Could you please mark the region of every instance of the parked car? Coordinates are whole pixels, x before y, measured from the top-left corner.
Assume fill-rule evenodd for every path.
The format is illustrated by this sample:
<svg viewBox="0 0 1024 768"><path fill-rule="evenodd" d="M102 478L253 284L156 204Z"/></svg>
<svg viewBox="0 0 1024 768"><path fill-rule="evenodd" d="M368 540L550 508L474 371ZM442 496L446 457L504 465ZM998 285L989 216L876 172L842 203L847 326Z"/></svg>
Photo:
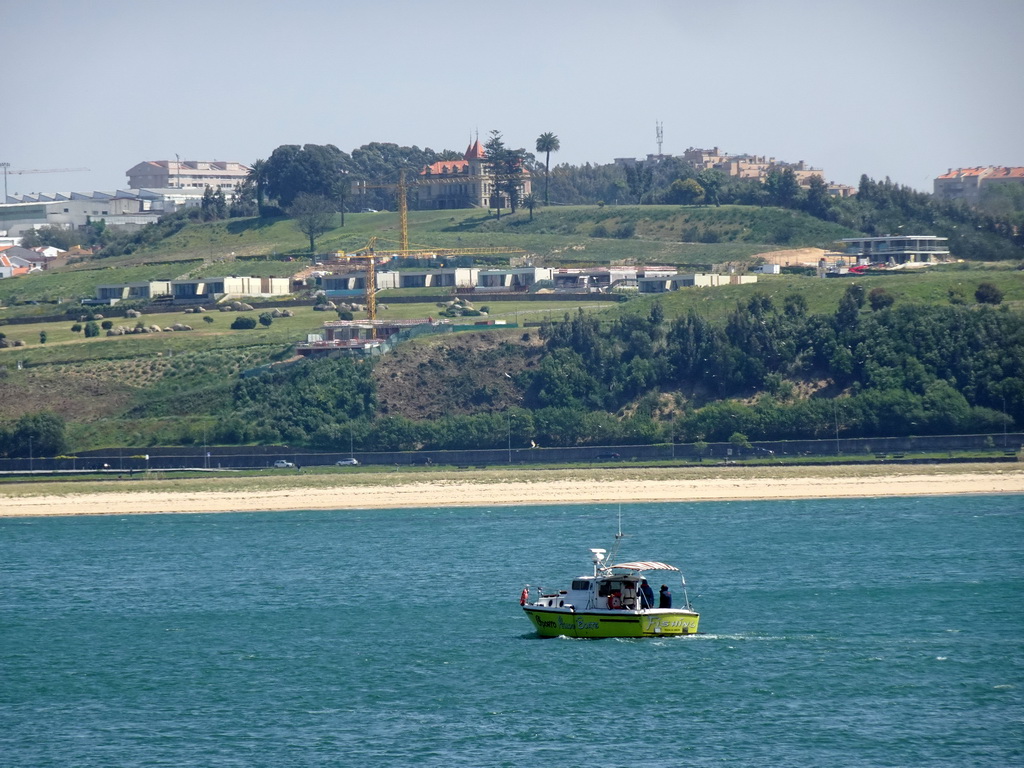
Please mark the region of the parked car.
<svg viewBox="0 0 1024 768"><path fill-rule="evenodd" d="M346 458L340 460L336 462L336 466L356 466L360 463L357 459L353 458Z"/></svg>
<svg viewBox="0 0 1024 768"><path fill-rule="evenodd" d="M285 460L278 460L274 462L274 468L295 468L295 463Z"/></svg>

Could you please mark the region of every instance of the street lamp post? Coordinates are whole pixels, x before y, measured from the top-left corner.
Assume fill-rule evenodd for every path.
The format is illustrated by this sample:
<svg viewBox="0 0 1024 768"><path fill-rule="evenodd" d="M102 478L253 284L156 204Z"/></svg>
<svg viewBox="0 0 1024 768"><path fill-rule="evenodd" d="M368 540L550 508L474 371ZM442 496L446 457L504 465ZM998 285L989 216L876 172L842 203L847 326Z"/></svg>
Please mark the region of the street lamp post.
<svg viewBox="0 0 1024 768"><path fill-rule="evenodd" d="M1005 393L1002 396L1002 404L1003 444L1003 449L1006 450L1007 442L1007 424L1008 416L1006 410L1006 404Z"/></svg>
<svg viewBox="0 0 1024 768"><path fill-rule="evenodd" d="M837 404L835 398L833 400L835 427L836 455L839 456L840 454L839 431L838 416Z"/></svg>

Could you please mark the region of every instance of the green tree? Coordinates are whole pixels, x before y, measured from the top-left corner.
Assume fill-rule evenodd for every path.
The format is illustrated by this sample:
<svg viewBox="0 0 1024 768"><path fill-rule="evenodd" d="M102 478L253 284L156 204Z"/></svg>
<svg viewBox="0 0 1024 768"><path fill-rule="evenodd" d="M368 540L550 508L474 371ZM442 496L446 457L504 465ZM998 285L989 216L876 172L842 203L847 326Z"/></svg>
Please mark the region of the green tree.
<svg viewBox="0 0 1024 768"><path fill-rule="evenodd" d="M560 142L557 136L550 132L544 132L536 139L536 152L545 154L545 174L544 205L548 207L549 201L550 153L560 151ZM532 207L531 209L531 219L532 217Z"/></svg>
<svg viewBox="0 0 1024 768"><path fill-rule="evenodd" d="M791 293L786 296L784 300L784 312L787 317L794 318L800 318L806 316L808 309L808 304L805 296L800 293Z"/></svg>
<svg viewBox="0 0 1024 768"><path fill-rule="evenodd" d="M705 198L705 191L701 185L695 180L691 178L689 179L678 179L672 183L669 191L668 202L680 205L695 205L704 202Z"/></svg>
<svg viewBox="0 0 1024 768"><path fill-rule="evenodd" d="M697 181L704 190L705 203L711 205L718 207L721 205L720 198L720 191L724 178L722 172L712 169L706 169L697 175Z"/></svg>
<svg viewBox="0 0 1024 768"><path fill-rule="evenodd" d="M45 330L44 331L40 331L39 336L40 344L45 344L47 340L47 334Z"/></svg>
<svg viewBox="0 0 1024 768"><path fill-rule="evenodd" d="M528 210L530 215L529 220L532 221L533 219L534 210L537 204L537 201L534 195L532 194L527 195L522 199L522 203Z"/></svg>
<svg viewBox="0 0 1024 768"><path fill-rule="evenodd" d="M215 213L214 193L210 186L206 186L200 202L201 219L204 221L212 221L216 218Z"/></svg>
<svg viewBox="0 0 1024 768"><path fill-rule="evenodd" d="M265 327L270 327L273 322L273 315L269 312L264 312L259 315L259 323Z"/></svg>
<svg viewBox="0 0 1024 768"><path fill-rule="evenodd" d="M266 188L266 174L267 164L264 159L256 159L252 163L247 174L247 178L252 184L255 193L258 211L263 211Z"/></svg>
<svg viewBox="0 0 1024 768"><path fill-rule="evenodd" d="M291 218L295 220L297 226L309 239L309 249L311 253L315 253L315 239L330 230L334 214L334 210L330 201L324 197L302 193L296 197L293 205L289 208L288 213Z"/></svg>
<svg viewBox="0 0 1024 768"><path fill-rule="evenodd" d="M87 338L97 337L100 333L100 325L94 321L88 321L84 327L84 336Z"/></svg>
<svg viewBox="0 0 1024 768"><path fill-rule="evenodd" d="M18 457L37 456L55 456L64 453L67 449L64 420L57 414L47 411L24 415L17 421L12 432L8 451L9 455Z"/></svg>
<svg viewBox="0 0 1024 768"><path fill-rule="evenodd" d="M868 302L872 310L876 312L892 306L895 300L893 296L883 288L877 287L868 292Z"/></svg>
<svg viewBox="0 0 1024 768"><path fill-rule="evenodd" d="M749 450L753 448L747 436L740 432L735 432L730 436L729 441L738 455L741 450Z"/></svg>
<svg viewBox="0 0 1024 768"><path fill-rule="evenodd" d="M994 284L990 282L981 282L975 292L975 298L978 303L997 305L1003 301L1003 291Z"/></svg>
<svg viewBox="0 0 1024 768"><path fill-rule="evenodd" d="M809 181L809 186L802 207L804 211L811 215L824 220L828 220L832 213L833 199L828 192L828 186L820 175L813 175Z"/></svg>
<svg viewBox="0 0 1024 768"><path fill-rule="evenodd" d="M516 212L523 180L522 172L525 159L525 150L506 148L501 132L492 129L489 140L485 144L486 159L491 173L494 177L494 195L492 195L492 206L496 209L499 220L503 203L507 198L512 214Z"/></svg>
<svg viewBox="0 0 1024 768"><path fill-rule="evenodd" d="M219 184L213 196L213 207L216 220L222 220L228 218L228 208L225 195Z"/></svg>
<svg viewBox="0 0 1024 768"><path fill-rule="evenodd" d="M246 330L255 328L257 324L256 319L245 315L239 315L231 324L231 329L240 330Z"/></svg>
<svg viewBox="0 0 1024 768"><path fill-rule="evenodd" d="M203 321L207 324L211 324L214 322L214 318L212 316L208 315L204 315L203 317Z"/></svg>
<svg viewBox="0 0 1024 768"><path fill-rule="evenodd" d="M642 162L636 162L638 163L625 165L624 170L629 191L636 204L641 204L643 198L650 190L653 184L653 170L649 165Z"/></svg>
<svg viewBox="0 0 1024 768"><path fill-rule="evenodd" d="M345 174L346 166L351 164L351 158L333 145L318 145L308 144L301 147L297 145L283 145L278 147L266 161L264 172L266 183L266 195L276 199L285 210L292 206L300 194L318 196L332 201L337 200L344 184L348 183Z"/></svg>
<svg viewBox="0 0 1024 768"><path fill-rule="evenodd" d="M772 168L764 182L768 203L775 206L791 208L798 199L800 194L800 188L792 168L787 167L781 171Z"/></svg>

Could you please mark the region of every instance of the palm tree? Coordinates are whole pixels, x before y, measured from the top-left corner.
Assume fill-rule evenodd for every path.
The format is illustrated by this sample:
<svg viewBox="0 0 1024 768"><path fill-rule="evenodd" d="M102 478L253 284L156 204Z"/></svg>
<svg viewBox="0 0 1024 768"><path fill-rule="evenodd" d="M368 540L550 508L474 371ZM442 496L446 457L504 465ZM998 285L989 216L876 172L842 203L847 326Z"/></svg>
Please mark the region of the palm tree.
<svg viewBox="0 0 1024 768"><path fill-rule="evenodd" d="M539 153L545 153L546 157L545 164L545 177L544 200L545 207L549 204L548 189L550 158L551 152L557 152L560 148L560 143L558 137L554 134L550 132L545 132L538 137L536 143L536 151Z"/></svg>
<svg viewBox="0 0 1024 768"><path fill-rule="evenodd" d="M534 208L536 207L537 201L534 195L532 194L527 195L522 198L522 205L526 207L529 210L530 216L529 220L532 221L533 219Z"/></svg>
<svg viewBox="0 0 1024 768"><path fill-rule="evenodd" d="M266 161L263 159L257 159L252 163L248 172L247 177L253 184L256 191L258 212L263 208L265 187L266 183Z"/></svg>

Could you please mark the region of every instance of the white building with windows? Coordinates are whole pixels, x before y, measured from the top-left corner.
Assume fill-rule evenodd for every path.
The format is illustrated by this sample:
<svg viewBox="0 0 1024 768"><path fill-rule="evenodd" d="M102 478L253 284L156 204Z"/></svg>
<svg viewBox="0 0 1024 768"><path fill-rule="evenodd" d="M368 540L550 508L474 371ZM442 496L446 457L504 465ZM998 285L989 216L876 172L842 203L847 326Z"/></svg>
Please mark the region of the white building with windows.
<svg viewBox="0 0 1024 768"><path fill-rule="evenodd" d="M141 162L126 171L129 189L156 188L179 189L198 189L201 193L207 186L214 190L219 187L229 199L249 173L249 167L241 163L220 161L161 160Z"/></svg>
<svg viewBox="0 0 1024 768"><path fill-rule="evenodd" d="M950 256L948 238L928 235L904 235L897 236L887 235L879 237L845 238L841 241L844 245L844 255L860 264L876 264L880 263L897 265L909 263L934 263L948 260Z"/></svg>
<svg viewBox="0 0 1024 768"><path fill-rule="evenodd" d="M201 205L203 190L173 189L132 189L109 192L97 191L90 193L9 195L5 204L0 205L0 231L6 230L11 237L18 237L31 230L46 226L68 229L79 229L92 222L104 221L108 227L131 230L140 228L182 208Z"/></svg>

